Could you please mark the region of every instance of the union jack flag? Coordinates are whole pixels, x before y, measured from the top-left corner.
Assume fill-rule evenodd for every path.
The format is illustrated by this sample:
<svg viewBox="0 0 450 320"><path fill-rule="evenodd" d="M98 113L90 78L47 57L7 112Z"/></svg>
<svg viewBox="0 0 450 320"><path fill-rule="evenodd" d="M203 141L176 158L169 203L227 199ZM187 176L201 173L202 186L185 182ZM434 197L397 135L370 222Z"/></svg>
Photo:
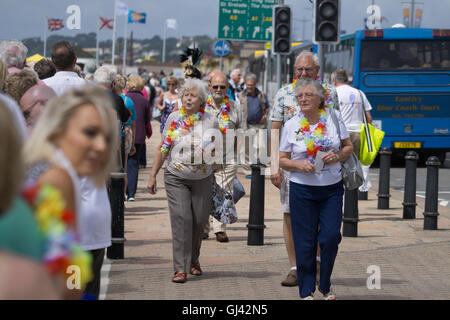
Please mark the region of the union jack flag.
<svg viewBox="0 0 450 320"><path fill-rule="evenodd" d="M48 20L48 29L51 31L55 31L63 28L64 27L62 19L55 19L51 18L49 19Z"/></svg>

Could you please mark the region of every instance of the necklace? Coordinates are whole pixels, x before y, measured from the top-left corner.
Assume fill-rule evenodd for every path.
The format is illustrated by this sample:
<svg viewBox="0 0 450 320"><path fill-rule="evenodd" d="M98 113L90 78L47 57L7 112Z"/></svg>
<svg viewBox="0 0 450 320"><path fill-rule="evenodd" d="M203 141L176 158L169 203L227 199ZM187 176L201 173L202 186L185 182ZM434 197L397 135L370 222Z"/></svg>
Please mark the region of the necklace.
<svg viewBox="0 0 450 320"><path fill-rule="evenodd" d="M161 152L164 154L168 152L175 139L179 136L182 129L189 129L194 123L196 121L200 120L204 112L204 107L201 107L199 112L193 114L186 118L186 111L183 105L179 111L178 119L173 121L172 122L168 130L160 147Z"/></svg>
<svg viewBox="0 0 450 320"><path fill-rule="evenodd" d="M219 124L220 131L223 133L226 133L227 129L231 128L230 127L230 119L228 113L230 111L229 96L228 98L227 94L221 102L220 106L221 120ZM206 103L206 110L208 111L212 110L212 98L213 97L209 96Z"/></svg>
<svg viewBox="0 0 450 320"><path fill-rule="evenodd" d="M311 130L309 122L305 116L302 112L299 113L300 121L300 129L296 132L297 140L303 139L307 150L307 156L309 162L313 163L318 150L323 150L326 142L324 135L326 127L327 117L327 113L324 107L320 107L318 112L319 116L319 121L313 133Z"/></svg>

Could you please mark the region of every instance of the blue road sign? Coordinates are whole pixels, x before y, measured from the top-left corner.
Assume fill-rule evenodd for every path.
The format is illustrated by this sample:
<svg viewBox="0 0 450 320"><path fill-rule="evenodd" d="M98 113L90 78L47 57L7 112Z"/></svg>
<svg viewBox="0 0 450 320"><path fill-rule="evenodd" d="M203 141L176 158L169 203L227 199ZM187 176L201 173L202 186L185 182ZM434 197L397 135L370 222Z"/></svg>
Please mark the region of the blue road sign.
<svg viewBox="0 0 450 320"><path fill-rule="evenodd" d="M228 41L224 40L218 40L214 45L214 50L216 54L222 57L226 56L231 53L231 45Z"/></svg>

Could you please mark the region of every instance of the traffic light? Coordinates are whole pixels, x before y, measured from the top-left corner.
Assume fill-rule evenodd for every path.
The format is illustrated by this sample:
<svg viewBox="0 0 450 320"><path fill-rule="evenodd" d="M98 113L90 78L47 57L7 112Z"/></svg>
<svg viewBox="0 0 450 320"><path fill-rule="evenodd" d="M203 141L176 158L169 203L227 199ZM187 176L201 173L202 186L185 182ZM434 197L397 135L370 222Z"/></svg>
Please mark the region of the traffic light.
<svg viewBox="0 0 450 320"><path fill-rule="evenodd" d="M273 6L273 22L272 45L272 49L273 53L278 54L289 54L291 47L290 37L291 29L291 11L290 7L286 6Z"/></svg>
<svg viewBox="0 0 450 320"><path fill-rule="evenodd" d="M318 43L338 43L339 41L340 30L339 26L340 0L314 0L314 27L313 42L317 44Z"/></svg>

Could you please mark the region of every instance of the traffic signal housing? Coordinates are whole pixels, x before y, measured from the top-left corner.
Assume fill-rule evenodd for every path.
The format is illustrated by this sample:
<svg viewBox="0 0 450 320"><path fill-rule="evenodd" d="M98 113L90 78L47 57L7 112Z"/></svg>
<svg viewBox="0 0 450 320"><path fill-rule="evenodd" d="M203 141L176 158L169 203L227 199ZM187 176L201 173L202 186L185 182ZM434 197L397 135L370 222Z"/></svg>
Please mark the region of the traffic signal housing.
<svg viewBox="0 0 450 320"><path fill-rule="evenodd" d="M273 19L272 48L272 52L276 54L289 54L291 49L291 43L290 39L291 31L291 10L289 6L280 6L278 5L273 7Z"/></svg>
<svg viewBox="0 0 450 320"><path fill-rule="evenodd" d="M340 13L340 0L314 0L314 16L313 20L314 26L313 42L317 44L320 43L339 43L340 33L339 17Z"/></svg>

